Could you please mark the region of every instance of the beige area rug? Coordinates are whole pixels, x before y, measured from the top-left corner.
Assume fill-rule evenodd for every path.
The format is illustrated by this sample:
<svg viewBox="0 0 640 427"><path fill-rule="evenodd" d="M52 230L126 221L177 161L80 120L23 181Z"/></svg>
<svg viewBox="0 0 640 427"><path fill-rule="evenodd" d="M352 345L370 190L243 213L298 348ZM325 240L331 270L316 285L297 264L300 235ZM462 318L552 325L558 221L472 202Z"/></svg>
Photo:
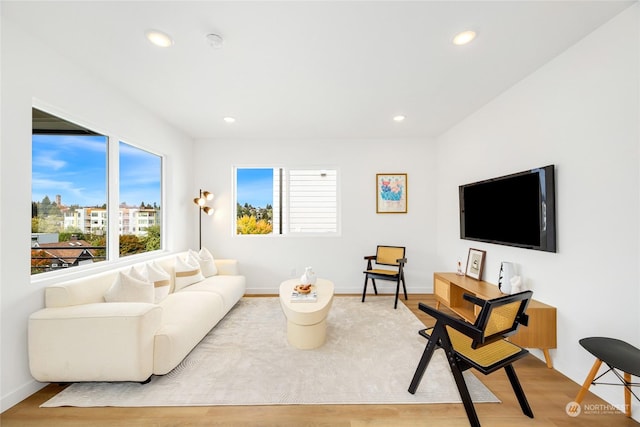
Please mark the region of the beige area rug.
<svg viewBox="0 0 640 427"><path fill-rule="evenodd" d="M453 403L461 400L442 350L437 350L415 395L407 391L426 342L417 332L423 325L403 303L394 311L392 297L371 297L363 304L358 297L335 297L328 320L327 341L322 347L312 350L297 350L288 344L286 336L286 320L277 298L243 298L231 311L173 371L163 376L153 376L149 383L74 383L41 406L46 407L68 406L85 407L113 406L122 407L241 405L308 404L382 404ZM468 370L465 375L474 402L500 402L497 398Z"/></svg>

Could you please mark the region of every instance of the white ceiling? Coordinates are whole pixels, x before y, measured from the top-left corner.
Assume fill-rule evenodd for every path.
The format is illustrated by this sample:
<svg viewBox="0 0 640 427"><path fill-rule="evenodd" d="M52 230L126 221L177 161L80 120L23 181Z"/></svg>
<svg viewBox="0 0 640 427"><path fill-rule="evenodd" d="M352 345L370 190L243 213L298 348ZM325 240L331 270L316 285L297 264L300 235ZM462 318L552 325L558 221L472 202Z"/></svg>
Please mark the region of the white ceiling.
<svg viewBox="0 0 640 427"><path fill-rule="evenodd" d="M2 14L47 45L194 138L397 138L430 137L439 135L615 16L635 1L325 1L102 1L55 1L31 2L2 0ZM150 44L143 35L150 27L172 34L176 44L164 50ZM454 33L473 28L479 35L471 44L462 47L451 44ZM224 39L223 49L212 49L205 38L208 33L219 33ZM397 114L406 114L406 121L396 124L391 117ZM238 120L230 126L221 119L228 115Z"/></svg>

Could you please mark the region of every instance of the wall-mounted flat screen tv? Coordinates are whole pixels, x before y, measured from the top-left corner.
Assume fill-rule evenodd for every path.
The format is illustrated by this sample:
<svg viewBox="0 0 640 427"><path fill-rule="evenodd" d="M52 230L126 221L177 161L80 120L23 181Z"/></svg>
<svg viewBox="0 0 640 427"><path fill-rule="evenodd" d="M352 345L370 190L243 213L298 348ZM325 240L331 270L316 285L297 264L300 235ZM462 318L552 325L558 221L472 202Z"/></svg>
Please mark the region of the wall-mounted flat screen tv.
<svg viewBox="0 0 640 427"><path fill-rule="evenodd" d="M459 186L460 228L460 238L465 239L550 252L556 252L555 178L555 165L550 165L508 175Z"/></svg>

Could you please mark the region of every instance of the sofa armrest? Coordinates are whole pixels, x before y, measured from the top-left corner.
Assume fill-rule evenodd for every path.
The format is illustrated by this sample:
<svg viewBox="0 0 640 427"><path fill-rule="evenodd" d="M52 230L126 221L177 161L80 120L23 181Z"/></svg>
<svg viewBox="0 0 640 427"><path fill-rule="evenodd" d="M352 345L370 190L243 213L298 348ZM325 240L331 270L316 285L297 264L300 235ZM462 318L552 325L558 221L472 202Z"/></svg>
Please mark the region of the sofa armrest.
<svg viewBox="0 0 640 427"><path fill-rule="evenodd" d="M155 332L160 328L162 317L162 309L159 305L144 303L94 303L74 306L42 309L32 314L28 322L28 348L30 369L33 377L40 382L113 381L143 381L149 378L153 371L153 357Z"/></svg>
<svg viewBox="0 0 640 427"><path fill-rule="evenodd" d="M238 263L237 259L215 259L216 267L218 271L218 274L223 275L240 275Z"/></svg>

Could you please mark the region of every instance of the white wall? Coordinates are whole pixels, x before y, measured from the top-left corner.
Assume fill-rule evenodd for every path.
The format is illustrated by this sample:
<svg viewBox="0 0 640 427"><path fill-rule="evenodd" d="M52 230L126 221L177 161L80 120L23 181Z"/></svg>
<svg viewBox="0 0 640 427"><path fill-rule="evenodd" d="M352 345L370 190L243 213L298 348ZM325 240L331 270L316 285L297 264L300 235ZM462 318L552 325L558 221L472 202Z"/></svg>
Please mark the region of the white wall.
<svg viewBox="0 0 640 427"><path fill-rule="evenodd" d="M162 208L167 221L172 224L167 233L167 248L172 251L185 250L195 239L194 227L183 219L192 213L193 174L190 167L193 156L193 141L122 97L117 92L41 45L3 19L2 23L1 126L0 162L1 166L0 247L2 258L0 275L1 303L0 365L2 412L43 386L34 381L29 372L27 350L27 319L29 314L43 307L43 287L47 282L30 283L30 249L26 242L30 233L31 175L31 110L34 97L43 105L50 105L70 118L97 130L116 134L132 144L167 155L166 172L172 178L165 183L166 205Z"/></svg>
<svg viewBox="0 0 640 427"><path fill-rule="evenodd" d="M557 307L558 321L558 349L551 352L555 368L578 383L583 382L595 359L577 343L580 338L591 336L615 337L640 347L638 262L639 256L639 106L639 8L636 4L453 128L438 139L438 215L437 268L445 268L473 246L488 252L484 279L497 284L500 261L511 261L517 264L528 288L534 290L534 298ZM556 164L558 253L549 253L459 240L457 185L541 166ZM590 389L613 404L624 404L622 388L601 386ZM640 420L640 412L636 401L633 409Z"/></svg>
<svg viewBox="0 0 640 427"><path fill-rule="evenodd" d="M364 279L362 272L365 266L364 256L374 254L377 244L407 246L406 276L408 292L426 292L431 290L436 235L435 174L436 163L434 143L427 140L401 140L263 141L229 141L201 140L196 143L196 183L217 195L213 203L216 212L212 217L203 217L203 246L210 248L215 256L237 258L247 279L248 293L277 293L277 288L282 281L291 277L294 269L296 277L301 275L305 266L312 266L319 276L331 279L335 283L337 293L361 293ZM334 167L338 170L341 211L342 236L336 237L234 236L232 230L235 207L232 191L234 166ZM376 173L395 173L408 173L408 214L376 214L375 195ZM391 282L382 282L379 291L396 291Z"/></svg>

